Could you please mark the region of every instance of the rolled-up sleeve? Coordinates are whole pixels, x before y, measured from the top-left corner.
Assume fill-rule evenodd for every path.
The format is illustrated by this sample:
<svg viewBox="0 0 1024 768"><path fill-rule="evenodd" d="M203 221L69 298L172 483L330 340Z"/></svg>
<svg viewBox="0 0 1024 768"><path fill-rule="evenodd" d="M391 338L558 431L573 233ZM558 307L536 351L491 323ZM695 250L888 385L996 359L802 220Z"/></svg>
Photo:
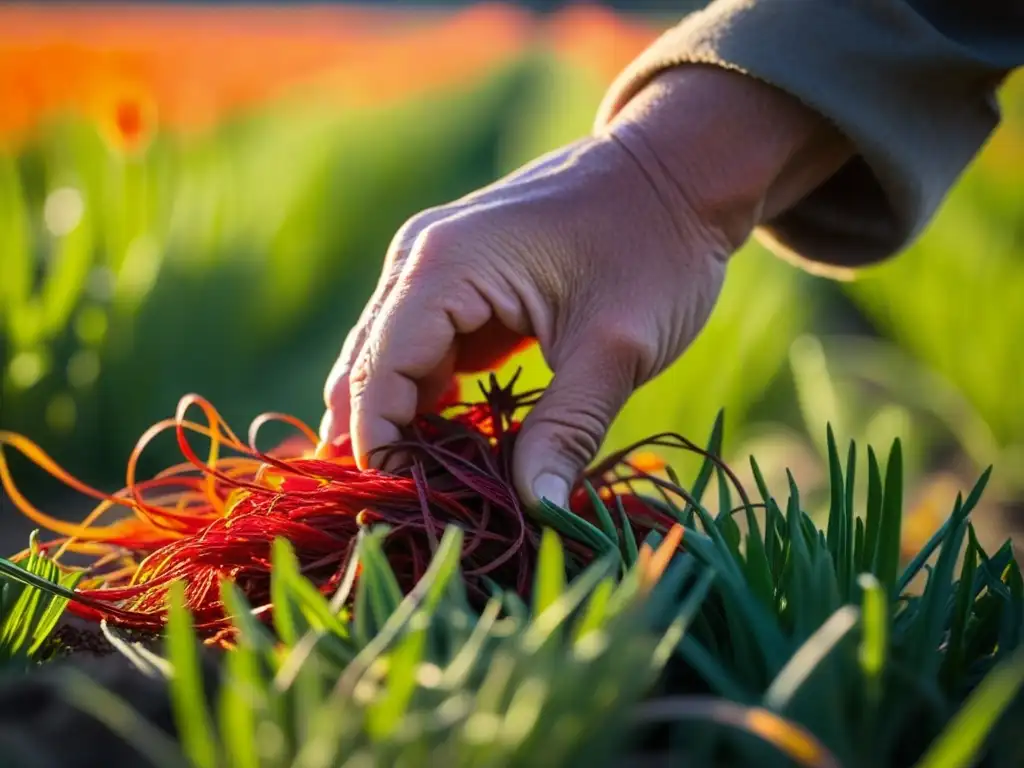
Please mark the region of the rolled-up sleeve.
<svg viewBox="0 0 1024 768"><path fill-rule="evenodd" d="M907 246L929 222L949 190L1000 121L995 92L1008 72L1024 63L1024 1L1015 0L716 0L664 34L623 72L606 95L597 119L602 126L652 77L668 67L686 64L713 64L747 74L789 93L830 121L852 141L856 154L840 171L800 203L760 228L758 233L771 248L823 269L857 267L882 261Z"/></svg>

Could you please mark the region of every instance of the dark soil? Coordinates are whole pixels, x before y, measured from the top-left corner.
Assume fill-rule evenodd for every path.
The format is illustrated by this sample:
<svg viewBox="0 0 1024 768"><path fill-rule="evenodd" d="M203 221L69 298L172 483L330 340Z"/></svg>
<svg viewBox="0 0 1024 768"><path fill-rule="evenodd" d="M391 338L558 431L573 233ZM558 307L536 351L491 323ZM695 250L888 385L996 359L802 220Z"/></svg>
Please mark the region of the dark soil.
<svg viewBox="0 0 1024 768"><path fill-rule="evenodd" d="M69 657L50 662L26 674L0 676L0 763L6 768L140 768L151 764L118 734L110 730L91 713L68 701L65 693L69 672L83 673L120 698L140 716L171 738L177 738L165 681L145 676L120 654L95 655L80 652ZM215 687L216 675L212 656L203 658L207 695L211 696Z"/></svg>

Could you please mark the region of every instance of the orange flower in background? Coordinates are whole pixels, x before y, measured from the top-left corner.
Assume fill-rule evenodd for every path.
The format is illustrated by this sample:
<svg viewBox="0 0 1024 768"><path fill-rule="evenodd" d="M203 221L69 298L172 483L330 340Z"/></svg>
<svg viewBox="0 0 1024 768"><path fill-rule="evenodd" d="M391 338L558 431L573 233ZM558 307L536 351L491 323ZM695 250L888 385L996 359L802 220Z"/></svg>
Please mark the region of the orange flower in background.
<svg viewBox="0 0 1024 768"><path fill-rule="evenodd" d="M154 94L144 86L117 82L102 85L89 111L95 120L105 140L114 148L129 154L134 154L145 150L157 130L159 111Z"/></svg>
<svg viewBox="0 0 1024 768"><path fill-rule="evenodd" d="M594 71L607 85L637 56L658 37L661 30L655 25L627 19L611 10L597 5L580 5L571 7L555 15L547 25L546 34L547 43L557 55L564 57L577 65Z"/></svg>
<svg viewBox="0 0 1024 768"><path fill-rule="evenodd" d="M450 15L444 21L426 28L366 37L353 41L351 61L338 68L328 83L346 98L346 103L376 104L410 96L434 88L471 81L482 73L520 55L534 38L535 26L533 16L527 11L512 5L496 3L484 3Z"/></svg>
<svg viewBox="0 0 1024 768"><path fill-rule="evenodd" d="M956 498L960 488L959 479L951 475L941 474L927 479L923 487L919 490L917 499L904 516L900 548L902 557L909 560L920 551L946 520L951 500Z"/></svg>
<svg viewBox="0 0 1024 768"><path fill-rule="evenodd" d="M555 53L611 79L658 34L656 27L623 19L614 12L595 6L576 6L557 14L541 28L531 13L510 3L482 3L459 11L385 10L367 7L215 6L88 4L57 7L41 4L0 7L0 140L19 140L45 119L65 112L90 116L113 146L125 152L142 151L160 128L187 132L209 128L228 116L295 92L344 107L376 105L438 88L470 82L518 56L540 37Z"/></svg>
<svg viewBox="0 0 1024 768"><path fill-rule="evenodd" d="M178 130L204 129L236 111L254 107L301 88L315 88L317 97L340 103L400 97L434 86L469 79L494 64L517 54L529 38L530 16L510 6L486 5L444 14L345 7L313 8L93 5L54 7L42 4L0 7L0 137L20 138L47 117L67 112L92 116L108 139L124 150L143 149L159 125Z"/></svg>

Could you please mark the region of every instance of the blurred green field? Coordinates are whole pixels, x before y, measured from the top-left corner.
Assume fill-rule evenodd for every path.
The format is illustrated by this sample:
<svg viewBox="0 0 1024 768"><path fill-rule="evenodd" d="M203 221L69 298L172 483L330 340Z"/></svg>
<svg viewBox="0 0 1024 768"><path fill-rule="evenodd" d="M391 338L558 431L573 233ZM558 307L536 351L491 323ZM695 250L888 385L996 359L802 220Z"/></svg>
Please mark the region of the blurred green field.
<svg viewBox="0 0 1024 768"><path fill-rule="evenodd" d="M238 430L260 412L281 409L316 424L323 378L372 287L390 237L404 219L424 207L448 201L587 131L607 80L599 69L549 51L529 49L510 62L467 74L459 84L428 88L395 104L344 109L295 94L232 115L209 134L189 137L161 130L140 156L112 151L92 122L80 117L49 122L16 151L0 151L0 360L4 361L0 428L28 434L76 474L108 488L119 487L130 448L147 426L172 414L179 396L196 391L211 400ZM635 397L613 429L607 450L666 428L697 436L706 434L719 408L727 412L727 450L735 456L770 435L785 436L783 460L795 460L794 444L819 453L820 420L835 421L841 440L870 433L874 443L902 434L928 436L926 452L908 458L912 484L951 468L973 473L992 460L1012 499L1024 435L1024 404L1016 346L1024 320L1015 299L1024 277L1024 79L1017 77L1004 89L1007 123L962 181L924 237L902 257L845 287L807 276L752 243L734 258L723 297L706 331L681 361ZM142 472L163 468L179 455L169 437L148 451ZM542 383L549 374L533 352L523 359L529 380ZM34 488L37 477L19 462L14 469Z"/></svg>

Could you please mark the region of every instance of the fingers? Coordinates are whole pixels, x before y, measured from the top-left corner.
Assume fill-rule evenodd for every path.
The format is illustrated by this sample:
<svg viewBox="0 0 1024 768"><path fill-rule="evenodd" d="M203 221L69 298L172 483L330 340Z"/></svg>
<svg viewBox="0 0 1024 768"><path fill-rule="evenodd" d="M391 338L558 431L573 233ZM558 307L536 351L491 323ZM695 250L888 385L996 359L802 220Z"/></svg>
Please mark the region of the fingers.
<svg viewBox="0 0 1024 768"><path fill-rule="evenodd" d="M401 428L412 422L422 398L440 397L449 386L454 371L456 334L469 334L485 325L492 315L491 306L467 278L460 277L460 268L450 260L432 257L430 239L425 237L417 245L418 253L411 255L402 275L379 312L349 377L352 439L357 463L362 467L378 465L373 452L399 439Z"/></svg>
<svg viewBox="0 0 1024 768"><path fill-rule="evenodd" d="M325 382L324 399L326 410L321 422L319 433L322 444L330 443L349 431L351 415L349 374L360 355L377 316L401 275L407 257L418 236L430 226L450 215L453 211L445 206L424 211L407 221L398 231L391 242L377 286L355 325L348 335L340 353Z"/></svg>
<svg viewBox="0 0 1024 768"><path fill-rule="evenodd" d="M322 445L331 443L349 431L350 412L349 373L363 346L370 327L369 318L365 320L361 318L349 335L326 381L324 392L324 398L326 409L320 424L319 434ZM376 305L371 300L363 314L372 317L376 312Z"/></svg>
<svg viewBox="0 0 1024 768"><path fill-rule="evenodd" d="M426 210L409 220L398 232L391 243L378 286L358 321L350 333L326 381L324 392L326 411L320 425L321 443L329 443L350 431L352 415L351 402L351 372L361 354L384 304L394 289L410 252L419 238L432 226L458 215L476 205L485 205L492 194L507 194L512 189L570 162L575 152L585 145L586 141L582 139L525 165L493 184L471 193L451 204ZM453 366L454 370L479 370L491 367L525 341L520 331L509 331L497 323L494 332L489 331L475 340L500 351L492 360L490 352L478 342L466 346ZM450 375L441 370L430 380L421 382L420 409L429 409L451 386Z"/></svg>
<svg viewBox="0 0 1024 768"><path fill-rule="evenodd" d="M611 424L635 389L646 377L643 372L651 369L650 356L645 342L612 334L591 331L580 335L580 344L565 346L570 350L563 360L556 360L553 366L555 375L547 390L525 419L516 444L513 466L514 479L520 496L529 504L535 504L544 498L563 507L567 504L570 491L585 468L596 456Z"/></svg>

